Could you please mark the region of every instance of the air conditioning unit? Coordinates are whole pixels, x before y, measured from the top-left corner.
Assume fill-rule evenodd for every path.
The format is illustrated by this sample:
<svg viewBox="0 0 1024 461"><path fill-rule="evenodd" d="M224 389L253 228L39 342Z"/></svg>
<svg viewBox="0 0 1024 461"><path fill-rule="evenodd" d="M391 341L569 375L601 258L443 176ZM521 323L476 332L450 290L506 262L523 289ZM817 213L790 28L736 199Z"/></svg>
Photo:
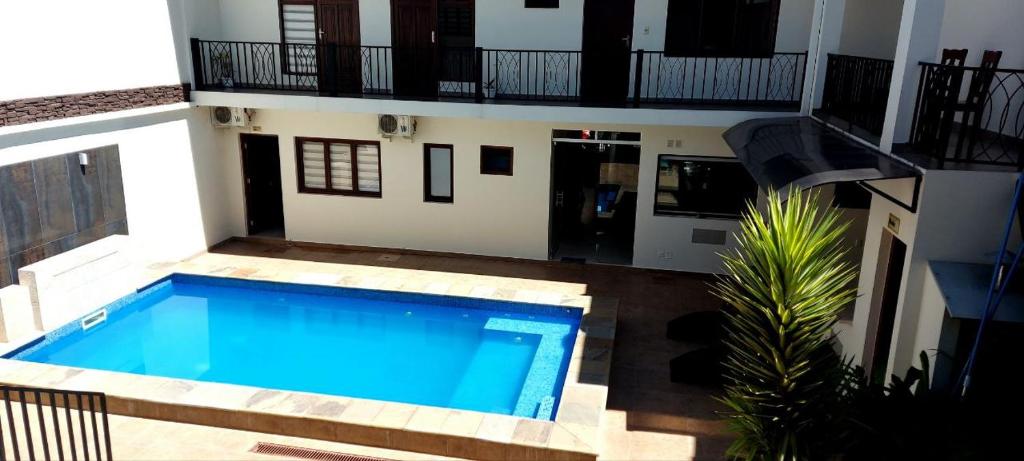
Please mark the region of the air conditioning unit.
<svg viewBox="0 0 1024 461"><path fill-rule="evenodd" d="M249 116L247 112L244 108L220 106L213 108L211 112L212 116L212 122L214 126L219 128L236 127L246 127L249 123Z"/></svg>
<svg viewBox="0 0 1024 461"><path fill-rule="evenodd" d="M415 133L416 123L414 116L402 115L380 114L378 121L378 130L381 135L386 138L397 137L412 138Z"/></svg>

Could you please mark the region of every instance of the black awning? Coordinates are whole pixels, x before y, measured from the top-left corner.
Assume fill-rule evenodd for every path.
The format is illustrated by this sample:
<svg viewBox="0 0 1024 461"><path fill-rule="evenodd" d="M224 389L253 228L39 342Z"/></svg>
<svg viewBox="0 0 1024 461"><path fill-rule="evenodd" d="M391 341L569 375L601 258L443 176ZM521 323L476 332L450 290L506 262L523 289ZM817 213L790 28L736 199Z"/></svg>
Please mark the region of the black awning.
<svg viewBox="0 0 1024 461"><path fill-rule="evenodd" d="M805 189L831 183L916 177L921 174L917 169L876 149L865 146L826 126L808 117L757 119L738 124L724 133L724 138L761 188L765 190L774 190L785 194L790 186Z"/></svg>

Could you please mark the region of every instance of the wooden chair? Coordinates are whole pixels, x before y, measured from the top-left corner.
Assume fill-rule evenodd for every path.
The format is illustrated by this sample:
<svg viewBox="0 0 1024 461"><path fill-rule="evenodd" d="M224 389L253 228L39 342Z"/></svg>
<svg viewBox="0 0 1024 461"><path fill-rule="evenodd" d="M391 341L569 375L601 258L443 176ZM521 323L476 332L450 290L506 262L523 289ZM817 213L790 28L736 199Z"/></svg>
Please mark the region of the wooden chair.
<svg viewBox="0 0 1024 461"><path fill-rule="evenodd" d="M985 50L979 69L973 74L966 99L958 102L954 108L955 112L962 113L960 132L956 150L957 159L963 156L969 157L973 151L979 137L982 133L981 125L985 106L989 99L989 93L995 77L995 71L999 65L1003 52L1001 51ZM967 151L963 150L965 142L967 143Z"/></svg>
<svg viewBox="0 0 1024 461"><path fill-rule="evenodd" d="M918 122L919 126L914 140L915 144L928 150L942 161L945 157L948 149L955 113L953 109L958 101L964 73L963 69L968 53L967 49L943 49L940 65L929 68L930 74L925 82L922 101L923 105Z"/></svg>

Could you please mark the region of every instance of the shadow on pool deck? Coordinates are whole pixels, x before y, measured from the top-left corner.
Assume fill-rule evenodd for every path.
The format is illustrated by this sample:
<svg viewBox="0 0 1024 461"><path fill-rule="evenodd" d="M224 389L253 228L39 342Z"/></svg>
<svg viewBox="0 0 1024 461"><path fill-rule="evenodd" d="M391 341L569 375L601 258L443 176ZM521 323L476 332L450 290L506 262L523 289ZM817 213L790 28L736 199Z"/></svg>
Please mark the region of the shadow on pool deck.
<svg viewBox="0 0 1024 461"><path fill-rule="evenodd" d="M431 254L393 250L299 245L263 240L231 240L210 251L226 254L471 274L585 284L588 295L614 297L620 300L607 410L605 417L605 443L601 459L685 459L708 460L724 459L725 450L731 440L724 423L716 413L725 408L713 399L714 391L701 387L672 383L669 378L669 360L694 348L665 338L667 321L691 312L716 309L720 303L708 291L709 276L611 266L586 265L448 254Z"/></svg>

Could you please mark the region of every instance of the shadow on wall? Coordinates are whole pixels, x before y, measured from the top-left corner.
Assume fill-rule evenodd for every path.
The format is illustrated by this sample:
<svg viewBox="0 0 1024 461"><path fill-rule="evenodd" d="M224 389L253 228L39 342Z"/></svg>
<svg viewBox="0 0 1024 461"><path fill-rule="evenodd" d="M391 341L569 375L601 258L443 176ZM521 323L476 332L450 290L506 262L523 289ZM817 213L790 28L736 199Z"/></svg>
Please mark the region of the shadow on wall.
<svg viewBox="0 0 1024 461"><path fill-rule="evenodd" d="M128 235L128 229L121 168L118 146L112 145L84 151L86 161L84 166L79 152L39 159L0 167L0 288L18 282L17 272L19 268L114 234Z"/></svg>

